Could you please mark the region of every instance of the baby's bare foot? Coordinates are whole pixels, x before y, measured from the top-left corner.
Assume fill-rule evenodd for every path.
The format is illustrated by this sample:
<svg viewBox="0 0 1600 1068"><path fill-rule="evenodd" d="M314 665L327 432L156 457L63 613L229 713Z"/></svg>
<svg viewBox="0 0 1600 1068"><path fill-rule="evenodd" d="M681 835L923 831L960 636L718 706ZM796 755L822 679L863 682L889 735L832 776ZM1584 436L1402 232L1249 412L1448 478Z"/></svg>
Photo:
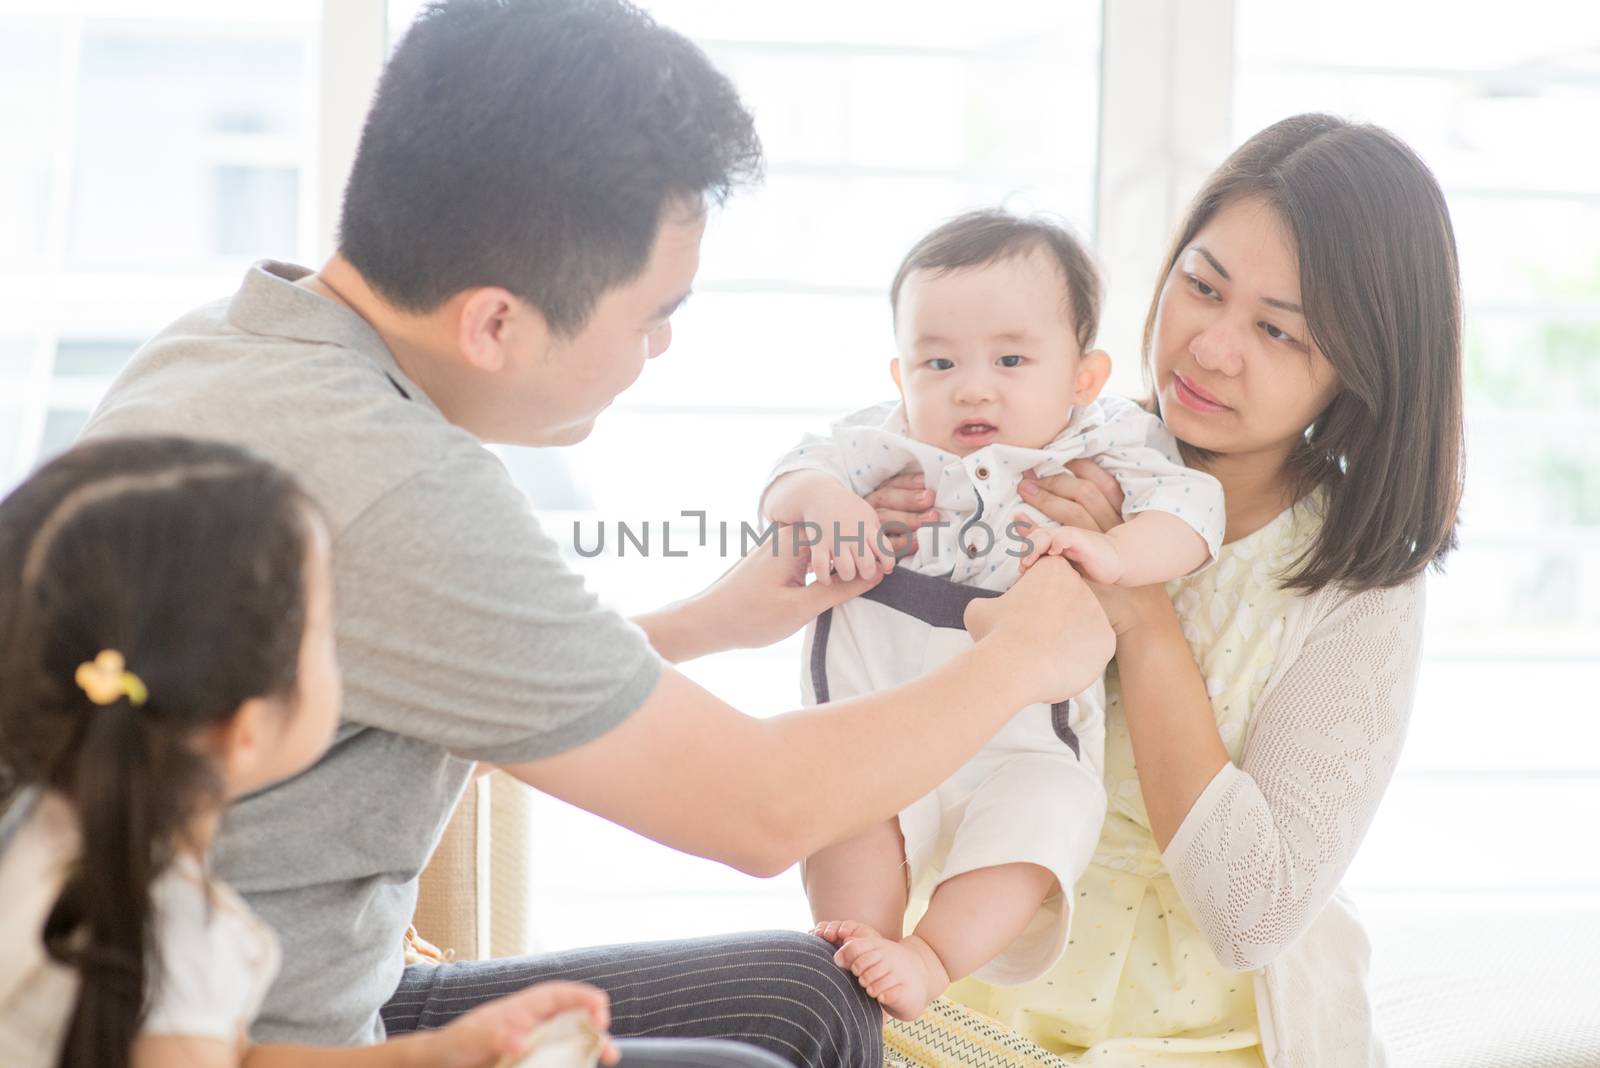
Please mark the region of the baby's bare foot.
<svg viewBox="0 0 1600 1068"><path fill-rule="evenodd" d="M936 954L919 938L913 935L900 942L885 937L867 925L850 921L833 921L818 925L815 933L831 942L842 945L834 959L838 965L851 971L869 995L878 1000L888 1014L904 1021L914 1020L949 986L949 979Z"/></svg>

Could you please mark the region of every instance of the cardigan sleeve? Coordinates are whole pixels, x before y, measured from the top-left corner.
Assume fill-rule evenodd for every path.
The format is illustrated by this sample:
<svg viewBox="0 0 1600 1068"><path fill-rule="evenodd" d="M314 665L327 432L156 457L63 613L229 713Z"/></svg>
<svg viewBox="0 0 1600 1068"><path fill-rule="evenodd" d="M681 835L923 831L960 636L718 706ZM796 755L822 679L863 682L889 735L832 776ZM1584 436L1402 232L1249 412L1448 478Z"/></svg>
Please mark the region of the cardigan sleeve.
<svg viewBox="0 0 1600 1068"><path fill-rule="evenodd" d="M1305 931L1331 897L1356 854L1394 772L1403 743L1414 694L1424 608L1421 577L1391 588L1332 595L1333 603L1314 623L1294 662L1279 670L1257 709L1240 765L1225 764L1191 809L1162 856L1178 892L1223 966L1242 971L1260 968L1275 959Z"/></svg>

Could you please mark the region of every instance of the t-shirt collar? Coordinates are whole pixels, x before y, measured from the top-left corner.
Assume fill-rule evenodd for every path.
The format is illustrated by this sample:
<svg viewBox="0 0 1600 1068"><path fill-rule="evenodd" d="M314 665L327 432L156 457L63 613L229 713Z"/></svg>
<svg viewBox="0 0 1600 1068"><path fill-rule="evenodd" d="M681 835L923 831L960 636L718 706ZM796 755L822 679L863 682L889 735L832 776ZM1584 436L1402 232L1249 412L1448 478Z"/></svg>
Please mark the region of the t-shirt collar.
<svg viewBox="0 0 1600 1068"><path fill-rule="evenodd" d="M253 334L335 345L361 353L371 359L405 397L439 410L418 384L407 377L380 335L367 321L350 308L295 283L313 273L309 267L264 258L248 267L241 287L228 302L227 319L236 328Z"/></svg>

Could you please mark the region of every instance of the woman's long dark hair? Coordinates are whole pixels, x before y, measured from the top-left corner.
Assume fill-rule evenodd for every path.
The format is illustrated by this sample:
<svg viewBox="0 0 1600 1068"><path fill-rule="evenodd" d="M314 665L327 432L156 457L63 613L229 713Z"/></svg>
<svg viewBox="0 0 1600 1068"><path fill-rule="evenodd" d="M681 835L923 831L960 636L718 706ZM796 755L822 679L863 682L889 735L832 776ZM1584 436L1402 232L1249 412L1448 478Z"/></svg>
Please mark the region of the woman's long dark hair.
<svg viewBox="0 0 1600 1068"><path fill-rule="evenodd" d="M1153 333L1162 290L1177 260L1211 218L1227 204L1258 197L1270 204L1292 235L1297 251L1305 316L1312 339L1340 376L1341 389L1288 459L1289 474L1296 498L1320 487L1327 496L1322 528L1314 544L1286 578L1286 587L1308 591L1334 583L1356 590L1394 586L1441 562L1454 547L1464 468L1461 298L1456 244L1446 201L1431 171L1407 145L1388 131L1324 114L1303 114L1282 120L1252 136L1213 172L1194 199L1161 271L1144 331L1143 352L1148 376Z"/></svg>
<svg viewBox="0 0 1600 1068"><path fill-rule="evenodd" d="M303 573L314 509L289 475L238 448L177 438L121 438L79 446L44 466L0 504L0 756L13 788L39 786L68 800L81 828L82 850L41 933L50 956L77 971L82 981L61 1049L61 1068L125 1068L150 999L155 950L150 886L172 859L193 819L224 802L216 770L194 744L197 730L226 722L248 698L294 694L306 606ZM127 696L99 705L74 680L78 668L105 650L118 651L149 691L138 707Z"/></svg>

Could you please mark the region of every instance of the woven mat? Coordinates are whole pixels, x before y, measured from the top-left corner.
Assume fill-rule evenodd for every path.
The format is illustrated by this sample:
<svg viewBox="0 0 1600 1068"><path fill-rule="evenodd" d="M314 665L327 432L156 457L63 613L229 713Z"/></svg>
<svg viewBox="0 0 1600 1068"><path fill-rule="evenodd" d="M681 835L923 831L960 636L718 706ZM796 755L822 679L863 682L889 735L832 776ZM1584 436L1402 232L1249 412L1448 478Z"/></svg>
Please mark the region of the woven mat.
<svg viewBox="0 0 1600 1068"><path fill-rule="evenodd" d="M953 1001L940 999L912 1024L892 1020L884 1029L885 1049L884 1068L1072 1068L1072 1062L1050 1053L1034 1043Z"/></svg>

